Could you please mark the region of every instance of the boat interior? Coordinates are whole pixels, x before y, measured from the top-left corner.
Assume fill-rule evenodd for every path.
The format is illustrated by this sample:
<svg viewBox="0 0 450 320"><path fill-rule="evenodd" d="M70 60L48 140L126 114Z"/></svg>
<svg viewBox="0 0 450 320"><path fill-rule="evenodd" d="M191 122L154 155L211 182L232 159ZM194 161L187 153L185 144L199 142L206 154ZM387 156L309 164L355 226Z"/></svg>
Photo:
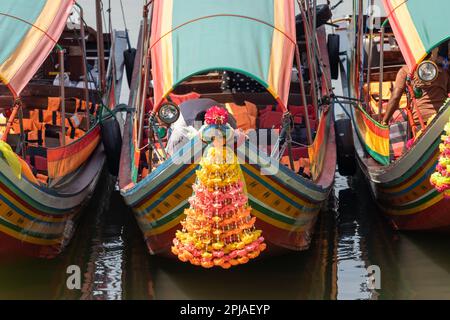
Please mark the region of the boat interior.
<svg viewBox="0 0 450 320"><path fill-rule="evenodd" d="M365 35L363 40L364 56L363 91L365 104L365 111L377 122L381 120L385 114L390 97L394 87L397 74L400 69L406 64L392 30L390 27L386 27L383 40L381 41L380 30L375 28L374 32L372 49L370 45L370 35ZM407 143L413 136L408 117L408 100L405 92L400 101L400 108L393 115L390 122L390 154L391 162L402 156L407 150ZM381 43L383 44L383 69L380 73L380 62ZM382 75L382 89L380 95L380 78ZM368 69L368 60L371 58L370 73Z"/></svg>
<svg viewBox="0 0 450 320"><path fill-rule="evenodd" d="M214 70L208 73L193 76L177 86L169 97L170 101L178 105L182 110L184 101L196 99L211 99L225 107L236 120L236 127L250 135L252 130L258 138L258 131L265 130L268 134L268 140L263 142L257 138L258 149L267 150L269 156L275 139L270 139L270 129L281 132L283 121L283 111L271 94L264 88L257 84L257 88L239 90L227 87L223 84L226 77L223 71ZM307 108L301 105L302 98L296 69L294 67L288 104L287 108L291 115L291 127L293 167L292 169L288 149L280 147L280 162L305 178L311 178L310 173L306 119L308 116L312 140L314 140L319 122L320 112L313 106L311 94L306 94ZM149 154L148 145L143 147L144 151L141 155L140 170L140 179L145 178L148 174L162 163L161 159ZM167 142L170 137L170 127L167 135L162 138L160 142L155 142L156 149L166 148ZM151 100L149 99L146 115L144 122L144 128L148 128L148 120L151 108ZM234 73L235 77L241 78L243 82L254 81L241 74ZM305 92L310 92L311 84L308 77L305 78ZM144 130L144 141L148 141L148 130ZM302 52L307 51L304 47Z"/></svg>
<svg viewBox="0 0 450 320"><path fill-rule="evenodd" d="M54 49L36 73L32 80L21 93L20 102L21 107L17 110L17 115L10 119L11 115L14 111L15 100L6 86L0 85L0 135L4 137L9 121L11 125L6 137L6 141L20 158L22 165L22 172L30 182L43 187L52 187L57 185L61 179L54 180L49 178L47 152L51 148L57 148L63 146L63 132L65 130L64 145L69 145L83 137L89 130L91 122L95 118L101 97L96 87L98 74L97 59L97 34L92 28L85 28L87 64L89 72L89 89L86 91L83 70L83 56L79 26L69 25L68 23L58 43L65 49L64 61L65 73L64 85L65 89L65 126L63 131L59 75L59 67L58 54ZM104 34L105 44L105 59L108 64L111 43L109 34ZM89 94L89 107L86 106L86 94Z"/></svg>

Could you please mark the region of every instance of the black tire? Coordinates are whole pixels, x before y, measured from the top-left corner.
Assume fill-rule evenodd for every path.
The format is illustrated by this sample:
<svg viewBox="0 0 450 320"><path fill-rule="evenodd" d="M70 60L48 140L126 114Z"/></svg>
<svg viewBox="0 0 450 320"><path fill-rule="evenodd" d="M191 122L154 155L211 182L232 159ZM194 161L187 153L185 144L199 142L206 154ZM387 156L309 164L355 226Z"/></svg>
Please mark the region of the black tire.
<svg viewBox="0 0 450 320"><path fill-rule="evenodd" d="M124 51L124 61L127 79L128 81L128 85L131 86L132 77L133 73L135 60L136 54L136 49L128 49Z"/></svg>
<svg viewBox="0 0 450 320"><path fill-rule="evenodd" d="M113 117L111 117L101 122L101 134L103 145L105 150L107 166L109 171L112 176L117 176L119 171L122 143L122 139L119 122Z"/></svg>
<svg viewBox="0 0 450 320"><path fill-rule="evenodd" d="M337 156L338 172L343 176L351 176L355 174L357 169L357 165L355 156L355 152L351 120L349 119L340 119L335 121L335 130L336 140Z"/></svg>
<svg viewBox="0 0 450 320"><path fill-rule="evenodd" d="M330 71L331 77L334 81L335 80L339 79L340 53L340 36L336 34L329 34L328 36L327 45L330 64Z"/></svg>

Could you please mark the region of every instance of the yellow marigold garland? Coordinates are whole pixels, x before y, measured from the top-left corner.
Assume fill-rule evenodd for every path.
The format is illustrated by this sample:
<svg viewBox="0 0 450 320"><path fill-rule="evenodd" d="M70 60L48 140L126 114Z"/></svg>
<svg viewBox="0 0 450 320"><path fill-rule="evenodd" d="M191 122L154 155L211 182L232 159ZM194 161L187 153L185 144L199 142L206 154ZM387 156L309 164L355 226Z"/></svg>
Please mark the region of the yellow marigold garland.
<svg viewBox="0 0 450 320"><path fill-rule="evenodd" d="M441 153L436 168L436 172L431 175L430 182L439 192L443 193L444 197L450 198L450 119L444 128L445 134L441 136L442 142L439 147Z"/></svg>
<svg viewBox="0 0 450 320"><path fill-rule="evenodd" d="M251 208L248 204L242 173L236 157L233 151L222 145L213 144L206 151L200 162L200 169L196 171L197 179L193 186L193 196L189 199L190 207L185 210L186 217L181 223L183 229L177 231L176 236L173 241L172 251L181 261L208 268L219 266L225 269L238 265L247 263L251 259L257 258L266 247L261 230L256 230L254 226L256 218L251 216ZM228 118L223 112L213 108L214 114L211 118L219 114L221 121ZM229 132L224 132L225 140L231 138ZM231 130L230 126L224 127L224 131Z"/></svg>

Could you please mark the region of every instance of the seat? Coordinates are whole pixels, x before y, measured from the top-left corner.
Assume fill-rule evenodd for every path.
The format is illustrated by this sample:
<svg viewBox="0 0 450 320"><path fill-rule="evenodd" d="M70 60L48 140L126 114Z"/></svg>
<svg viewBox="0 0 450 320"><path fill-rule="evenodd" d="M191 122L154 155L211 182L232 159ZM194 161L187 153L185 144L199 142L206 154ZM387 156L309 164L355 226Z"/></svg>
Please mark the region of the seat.
<svg viewBox="0 0 450 320"><path fill-rule="evenodd" d="M48 168L47 159L47 152L46 148L34 146L27 146L26 151L26 160L29 165L34 168L39 172L47 172Z"/></svg>
<svg viewBox="0 0 450 320"><path fill-rule="evenodd" d="M241 129L245 131L253 129L256 129L256 125L257 109L256 105L247 101L246 100L244 105L238 105L234 103L226 103L225 106L228 111L235 119L237 128Z"/></svg>
<svg viewBox="0 0 450 320"><path fill-rule="evenodd" d="M408 133L407 126L408 128L408 124L407 120L402 122L398 122L390 126L390 154L391 160L395 160L401 156L405 153L407 149Z"/></svg>
<svg viewBox="0 0 450 320"><path fill-rule="evenodd" d="M277 129L281 128L282 122L283 112L275 111L267 111L262 114L260 114L259 121L259 128L264 129L270 129L274 128Z"/></svg>
<svg viewBox="0 0 450 320"><path fill-rule="evenodd" d="M371 111L375 114L379 113L379 82L371 82L370 85L370 101ZM384 114L386 110L387 106L387 102L390 100L392 91L394 87L394 82L390 81L385 81L382 85L382 102L383 100L382 109L382 114ZM406 94L403 94L399 104L401 110L407 107L407 99ZM364 91L367 96L368 93L368 87L366 83L364 86ZM395 119L395 114L394 117Z"/></svg>

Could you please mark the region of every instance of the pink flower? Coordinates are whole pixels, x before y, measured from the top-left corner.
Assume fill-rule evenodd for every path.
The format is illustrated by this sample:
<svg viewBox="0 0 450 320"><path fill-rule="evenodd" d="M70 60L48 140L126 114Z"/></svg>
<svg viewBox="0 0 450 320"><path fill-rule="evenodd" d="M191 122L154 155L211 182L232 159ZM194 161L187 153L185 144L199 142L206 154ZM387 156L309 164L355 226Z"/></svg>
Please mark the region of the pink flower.
<svg viewBox="0 0 450 320"><path fill-rule="evenodd" d="M226 109L218 107L219 106L213 106L206 112L205 119L206 124L210 125L214 124L219 125L223 125L227 123L228 123L228 112Z"/></svg>

